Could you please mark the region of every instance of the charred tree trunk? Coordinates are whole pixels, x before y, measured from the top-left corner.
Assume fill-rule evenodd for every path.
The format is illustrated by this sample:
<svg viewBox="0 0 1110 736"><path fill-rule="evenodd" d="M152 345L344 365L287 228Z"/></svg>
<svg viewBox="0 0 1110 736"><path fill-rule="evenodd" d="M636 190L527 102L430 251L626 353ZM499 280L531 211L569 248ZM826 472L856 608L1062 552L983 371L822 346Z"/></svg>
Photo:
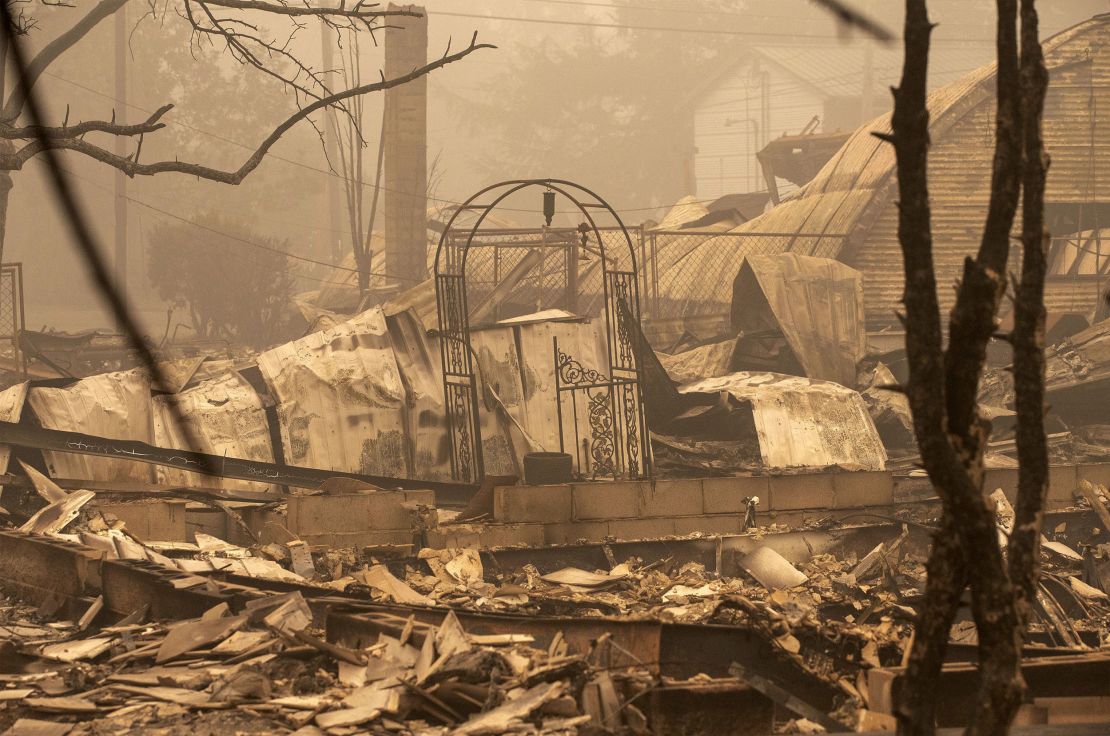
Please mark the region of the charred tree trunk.
<svg viewBox="0 0 1110 736"><path fill-rule="evenodd" d="M905 683L897 694L896 712L900 733L916 736L928 736L935 731L934 716L938 704L939 678L947 647L950 632L967 579L966 570L956 531L949 514L944 513L940 530L935 535L927 566L927 577L924 607L916 627L912 650L905 677Z"/></svg>
<svg viewBox="0 0 1110 736"><path fill-rule="evenodd" d="M1038 37L1038 20L1034 0L1021 0L1022 37L1021 44L1021 65L1022 85L1025 97L1023 143L1025 163L1023 175L1022 270L1016 293L1013 334L1013 369L1017 418L1016 439L1019 463L1018 493L1009 550L1009 572L1016 589L1019 615L1024 623L1028 620L1037 585L1039 546L1048 476L1048 454L1044 422L1045 376L1044 340L1045 322L1044 292L1049 236L1044 221L1044 198L1049 159L1045 151L1042 132L1043 110L1048 81L1048 75Z"/></svg>
<svg viewBox="0 0 1110 736"><path fill-rule="evenodd" d="M932 250L931 217L927 181L929 116L926 105L929 44L932 27L924 0L906 0L904 68L900 86L893 90L895 102L890 140L896 151L899 198L899 239L902 247L905 288L903 299L909 378L906 392L912 411L915 435L926 465L938 466L953 454L945 432L944 393L945 389L941 323ZM950 625L966 583L966 570L954 522L946 500L943 523L929 556L925 605L916 627L914 644L897 708L901 733L921 735L934 733L937 683L948 641ZM930 469L930 476L942 499L948 494Z"/></svg>
<svg viewBox="0 0 1110 736"><path fill-rule="evenodd" d="M1005 734L1020 704L1024 686L1020 673L1020 657L1027 605L1035 590L1037 543L1047 470L1043 416L1043 288L1045 261L1043 206L1046 164L1040 128L1047 77L1039 45L1035 0L1021 0L1022 40L1019 58L1017 0L998 0L998 105L990 203L977 257L967 258L949 323L949 349L942 349L927 183L928 123L926 84L931 26L925 0L906 0L904 75L895 96L891 136L884 136L895 146L900 199L899 234L905 271L904 318L910 373L906 390L922 462L944 506L943 523L930 554L926 598L898 707L899 729L906 734L932 734L935 730L936 684L956 607L967 584L971 587L973 612L980 641L980 694L969 734ZM1007 561L998 542L994 508L983 492L983 457L991 426L978 414L977 393L989 341L997 330L997 314L1006 286L1005 274L1014 219L1023 186L1026 190L1023 220L1024 262L1013 338L1015 374L1023 385L1019 421L1022 469L1018 502L1022 509L1016 550Z"/></svg>

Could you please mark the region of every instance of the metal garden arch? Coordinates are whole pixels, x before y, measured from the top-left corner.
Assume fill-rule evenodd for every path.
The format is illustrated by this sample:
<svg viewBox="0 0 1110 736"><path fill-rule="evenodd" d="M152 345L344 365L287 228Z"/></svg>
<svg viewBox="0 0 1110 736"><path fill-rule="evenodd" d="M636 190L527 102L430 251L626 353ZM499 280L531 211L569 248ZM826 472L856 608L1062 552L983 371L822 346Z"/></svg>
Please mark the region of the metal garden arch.
<svg viewBox="0 0 1110 736"><path fill-rule="evenodd" d="M573 204L584 220L575 230L563 229L559 247L573 249L574 257L567 255L567 293L577 290L579 248L600 258L608 374L583 363L552 345L561 449L564 442L564 401L573 405L575 454L581 449L587 456L580 467L589 467L593 477L634 478L650 476L650 450L640 388L641 370L635 331L639 329L640 309L635 253L631 236L614 209L597 194L573 182L556 179L525 179L501 182L478 191L455 210L441 236L435 259L435 281L446 416L448 420L454 478L475 483L484 476L477 368L471 344L471 308L468 298L468 257L473 247L483 248L483 239L498 231L481 228L489 215L509 196L533 187L544 191L544 213L550 226L556 194ZM456 220L464 212L477 213L472 226L455 231ZM580 437L577 416L588 416L589 438ZM619 252L607 251L603 231L619 242ZM599 228L598 218L608 218L616 225ZM537 231L546 243L550 231L547 226Z"/></svg>

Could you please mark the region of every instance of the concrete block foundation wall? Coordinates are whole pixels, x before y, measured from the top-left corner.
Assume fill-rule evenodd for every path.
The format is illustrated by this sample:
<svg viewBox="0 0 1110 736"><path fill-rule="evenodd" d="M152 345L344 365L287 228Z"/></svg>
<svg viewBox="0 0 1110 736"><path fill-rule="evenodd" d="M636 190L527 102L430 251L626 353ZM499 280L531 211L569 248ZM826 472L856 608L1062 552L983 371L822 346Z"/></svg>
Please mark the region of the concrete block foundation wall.
<svg viewBox="0 0 1110 736"><path fill-rule="evenodd" d="M436 548L534 546L597 542L610 538L632 540L694 534L727 535L740 533L748 496L758 496L757 522L794 525L817 515L851 515L854 511L929 500L932 495L926 478L896 478L889 472L840 472L624 482L603 482L540 486L507 486L494 489L492 522L450 525L428 531L428 545ZM410 505L435 503L432 490L342 495L289 496L287 513L261 509L241 510L246 522L264 542L282 543L297 537L317 546L358 547L412 544ZM1075 490L1082 479L1110 486L1110 464L1054 466L1051 470L1048 508L1059 509L1072 505ZM1001 488L1012 500L1016 494L1017 469L989 469L985 485L990 489ZM251 543L227 525L221 537L242 545ZM222 514L204 514L205 523L225 522ZM197 528L190 512L190 530Z"/></svg>
<svg viewBox="0 0 1110 736"><path fill-rule="evenodd" d="M128 532L143 541L187 541L186 514L187 501L182 500L113 501L96 499L92 506L106 514L110 514L123 521Z"/></svg>
<svg viewBox="0 0 1110 736"><path fill-rule="evenodd" d="M261 507L236 509L261 544L273 543L282 544L299 538L313 546L351 547L368 547L408 545L413 543L412 508L419 504L434 508L436 495L430 490L394 491L352 494L290 495L284 511ZM189 511L187 541L193 541L193 532L198 531L211 534L234 544L249 546L253 543L236 524L229 522L224 514L200 509Z"/></svg>
<svg viewBox="0 0 1110 736"><path fill-rule="evenodd" d="M528 537L535 537L534 525L542 526L545 544L567 544L582 540L596 543L608 537L629 540L701 533L712 535L739 534L748 496L759 496L758 523L800 524L807 517L874 507L887 507L921 499L920 490L923 484L928 492L928 479L896 479L891 472L837 472L626 482L604 482L543 486L496 487L494 499L494 524L485 525L486 530L500 525L528 527ZM1073 505L1075 488L1083 480L1110 486L1110 464L1057 465L1051 469L1047 508L1058 509ZM989 489L1001 488L1013 500L1016 495L1017 469L990 469L985 483ZM917 496L899 492L902 485L916 488Z"/></svg>
<svg viewBox="0 0 1110 736"><path fill-rule="evenodd" d="M336 547L355 547L412 544L412 513L410 507L417 504L435 506L434 490L303 496L290 496L287 505L287 529L297 537L312 545L326 545Z"/></svg>
<svg viewBox="0 0 1110 736"><path fill-rule="evenodd" d="M542 525L545 544L564 544L582 540L594 542L610 537L623 540L653 538L702 532L715 535L740 533L748 496L759 497L758 514L764 522L783 513L804 510L841 509L894 504L894 479L888 472L840 472L769 476L751 476L623 482L599 482L561 485L497 487L494 492L494 520L499 524Z"/></svg>

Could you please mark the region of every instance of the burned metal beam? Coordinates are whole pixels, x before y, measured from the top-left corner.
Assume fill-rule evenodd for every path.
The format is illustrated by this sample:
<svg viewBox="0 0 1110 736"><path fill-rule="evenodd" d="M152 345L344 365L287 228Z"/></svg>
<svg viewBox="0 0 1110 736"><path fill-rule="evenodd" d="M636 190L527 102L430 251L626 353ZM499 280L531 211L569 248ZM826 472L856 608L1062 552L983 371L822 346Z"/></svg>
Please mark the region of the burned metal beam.
<svg viewBox="0 0 1110 736"><path fill-rule="evenodd" d="M479 487L475 484L455 483L364 475L345 472L276 464L267 462L220 456L172 448L164 448L137 441L113 439L80 433L56 430L0 421L0 443L36 449L114 458L165 466L212 476L315 489L328 479L339 477L348 478L386 489L435 490L438 505L449 506L465 505Z"/></svg>
<svg viewBox="0 0 1110 736"><path fill-rule="evenodd" d="M101 589L107 609L122 616L147 606L150 618L157 620L198 617L206 611L222 602L227 602L231 608L238 609L232 596L223 591L217 592L198 586L185 588L176 586L174 581L194 577L184 572L175 572L149 562L134 560L105 560L100 564L101 580Z"/></svg>
<svg viewBox="0 0 1110 736"><path fill-rule="evenodd" d="M84 546L53 538L31 535L15 531L0 531L0 587L28 602L46 606L52 598L60 605L67 605L72 610L81 610L100 585L100 567L102 553Z"/></svg>
<svg viewBox="0 0 1110 736"><path fill-rule="evenodd" d="M1110 697L1110 654L1099 652L1084 652L1067 656L1040 657L1026 660L1021 664L1022 676L1028 687L1028 699L1047 698ZM977 663L959 663L944 665L939 682L937 721L939 726L959 726L967 724L977 705L979 672ZM893 712L893 705L904 682L904 668L885 668L873 670L868 674L872 708L882 712ZM1101 724L1104 733L1107 725Z"/></svg>

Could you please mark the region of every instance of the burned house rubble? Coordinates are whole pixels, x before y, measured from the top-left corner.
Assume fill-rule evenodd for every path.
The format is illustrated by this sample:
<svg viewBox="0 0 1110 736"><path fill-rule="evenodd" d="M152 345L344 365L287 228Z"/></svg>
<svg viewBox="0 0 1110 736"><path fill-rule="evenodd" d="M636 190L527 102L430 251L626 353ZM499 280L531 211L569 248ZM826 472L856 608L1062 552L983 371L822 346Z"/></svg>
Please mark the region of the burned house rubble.
<svg viewBox="0 0 1110 736"><path fill-rule="evenodd" d="M785 94L817 98L855 131L809 122L768 141L771 113L744 122L757 191L729 193L722 163L718 197L674 197L637 225L594 190L565 179L510 178L456 203L430 195L426 101L427 17L391 4L386 49L379 181L386 196L376 231L377 188L367 220L350 205L354 252L300 259L340 273L299 279L274 312L290 336L253 345L209 334L179 338L169 309L161 342L104 330L26 330L21 281L9 283L16 325L0 338L0 735L237 734L452 736L615 734L674 736L896 732L912 674L916 624L929 607L930 551L954 518L926 472L910 407L907 331L893 314L903 287L895 157L871 82L875 49L847 48L828 59L868 65L868 85L811 81L813 60L793 48L766 48L712 78L695 96L728 105L736 83L769 99L771 80L789 80ZM1023 691L1012 733L1110 734L1110 256L1103 256L1098 201L1110 179L1087 165L1106 152L1105 123L1095 110L1110 64L1110 15L1096 15L1043 43L1053 80L1043 126L1060 155L1049 182L1044 397L1049 473L1028 614L1014 628ZM979 137L993 122L997 68L962 46L953 69L943 66L929 98L935 152L929 175L937 210L937 282L955 277L986 209L991 161ZM1020 314L1002 307L977 391L969 381L968 413L990 421L981 455L965 462L985 535L1014 560L1022 525L1013 337ZM964 579L936 680L936 728L953 734L973 724L982 680L976 605ZM278 3L294 15L371 13L364 3L324 10ZM713 138L713 106L696 113L695 139ZM361 134L353 128L337 160L346 168ZM335 146L336 121L318 131L325 146Z"/></svg>
<svg viewBox="0 0 1110 736"><path fill-rule="evenodd" d="M488 321L471 334L483 476L458 480L443 386L443 329L429 328L404 298L372 308L288 344L234 359L164 357L172 385L159 392L143 368L17 383L1 394L5 530L0 531L3 716L14 734L166 731L449 734L542 733L691 733L757 734L888 731L926 579L924 561L938 511L932 487L916 468L908 408L894 388L905 359L868 347L859 273L834 261L791 255L750 258L734 279L734 332L711 342L654 348L637 328L642 406L650 437L648 464L637 469L593 451L597 426L560 392L559 350L590 367L606 364L605 323L560 308ZM1049 350L1053 466L1036 615L1027 632L1023 672L1031 690L1018 722L1110 724L1110 595L1110 452L1096 398L1105 388L1106 321L1069 336ZM986 478L1005 535L1017 480L1007 422L1014 398L1002 364L984 379L981 400L996 422ZM974 705L976 632L965 609L952 627L938 725L963 726ZM191 446L168 409L178 408L198 446Z"/></svg>

